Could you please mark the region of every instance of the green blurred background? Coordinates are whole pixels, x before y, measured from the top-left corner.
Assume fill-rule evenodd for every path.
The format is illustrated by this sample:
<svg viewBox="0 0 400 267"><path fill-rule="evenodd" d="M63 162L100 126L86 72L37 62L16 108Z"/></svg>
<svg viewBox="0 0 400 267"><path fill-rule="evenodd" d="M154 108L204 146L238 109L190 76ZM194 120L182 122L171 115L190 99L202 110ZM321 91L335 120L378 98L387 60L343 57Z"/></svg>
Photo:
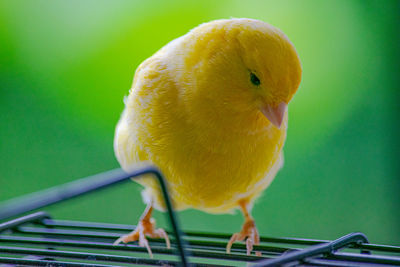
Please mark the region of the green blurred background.
<svg viewBox="0 0 400 267"><path fill-rule="evenodd" d="M285 151L285 166L271 186L257 202L252 212L262 235L332 239L353 231L363 231L372 242L400 245L400 189L398 153L399 121L397 116L399 83L399 1L124 1L0 1L0 201L68 182L82 177L119 167L112 149L114 129L123 108L122 97L128 93L136 67L169 41L184 34L198 24L219 18L240 17L256 18L271 23L284 31L295 45L302 61L304 71L302 84L290 108L290 123ZM135 224L144 208L140 194L140 186L132 182L45 209L57 218ZM203 230L233 233L239 230L243 219L240 213L232 215L211 215L194 210L179 213L184 230ZM156 212L159 226L167 226L163 213Z"/></svg>

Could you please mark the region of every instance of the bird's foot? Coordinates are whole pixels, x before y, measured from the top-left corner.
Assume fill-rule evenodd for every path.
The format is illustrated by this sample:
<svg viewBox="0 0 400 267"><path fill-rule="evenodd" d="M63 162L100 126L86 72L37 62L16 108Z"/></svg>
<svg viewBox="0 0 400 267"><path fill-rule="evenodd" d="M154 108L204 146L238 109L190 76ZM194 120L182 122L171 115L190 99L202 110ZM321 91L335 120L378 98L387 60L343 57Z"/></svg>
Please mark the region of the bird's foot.
<svg viewBox="0 0 400 267"><path fill-rule="evenodd" d="M260 241L259 234L257 228L256 228L254 220L248 217L242 227L241 231L238 233L233 234L228 243L226 248L226 252L229 253L234 242L237 241L242 241L246 239L246 243L247 255L250 255L252 250L253 250L253 245L258 245ZM256 256L261 256L261 252L257 251L255 252Z"/></svg>
<svg viewBox="0 0 400 267"><path fill-rule="evenodd" d="M152 251L146 238L146 236L153 238L164 238L166 243L167 248L170 248L170 241L167 234L164 229L161 228L155 229L155 220L152 218L145 218L140 220L135 230L128 234L122 236L115 241L112 245L117 245L122 242L125 243L136 241L139 240L139 246L146 247L149 254L150 258L154 258L153 257Z"/></svg>

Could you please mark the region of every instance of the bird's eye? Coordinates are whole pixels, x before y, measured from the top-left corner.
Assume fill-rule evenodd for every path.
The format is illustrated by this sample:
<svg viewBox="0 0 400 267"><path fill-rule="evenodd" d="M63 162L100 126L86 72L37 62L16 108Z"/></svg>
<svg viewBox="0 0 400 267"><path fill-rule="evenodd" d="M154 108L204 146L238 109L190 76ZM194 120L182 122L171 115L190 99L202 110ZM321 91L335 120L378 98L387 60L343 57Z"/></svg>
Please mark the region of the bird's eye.
<svg viewBox="0 0 400 267"><path fill-rule="evenodd" d="M260 81L260 80L255 74L251 72L250 75L250 79L253 84L257 86L259 86L261 82Z"/></svg>

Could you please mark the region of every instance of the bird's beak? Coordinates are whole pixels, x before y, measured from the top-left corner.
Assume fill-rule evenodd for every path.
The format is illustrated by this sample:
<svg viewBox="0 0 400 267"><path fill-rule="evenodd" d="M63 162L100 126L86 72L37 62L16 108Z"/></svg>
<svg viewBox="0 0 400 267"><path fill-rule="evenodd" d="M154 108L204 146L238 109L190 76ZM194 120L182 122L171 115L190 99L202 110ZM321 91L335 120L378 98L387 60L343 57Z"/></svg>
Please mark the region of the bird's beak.
<svg viewBox="0 0 400 267"><path fill-rule="evenodd" d="M279 129L282 123L284 116L285 113L287 109L287 105L285 102L281 102L280 104L275 107L272 106L268 104L263 105L260 110L269 121Z"/></svg>

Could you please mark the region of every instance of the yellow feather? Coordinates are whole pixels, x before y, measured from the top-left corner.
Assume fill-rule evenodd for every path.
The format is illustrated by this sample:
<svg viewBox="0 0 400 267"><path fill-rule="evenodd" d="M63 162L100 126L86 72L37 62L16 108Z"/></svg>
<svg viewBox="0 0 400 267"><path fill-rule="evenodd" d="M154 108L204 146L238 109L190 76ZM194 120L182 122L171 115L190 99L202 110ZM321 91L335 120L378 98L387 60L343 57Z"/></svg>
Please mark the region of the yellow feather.
<svg viewBox="0 0 400 267"><path fill-rule="evenodd" d="M244 199L251 203L271 182L283 163L282 150L286 138L287 122L287 111L284 116L282 125L278 130L260 111L260 105L266 104L274 106L281 102L288 103L298 88L301 77L301 65L293 45L281 31L266 23L260 21L247 19L216 20L202 25L183 36L171 42L140 65L136 72L132 88L129 95L125 100L126 107L116 128L114 147L117 158L124 169L140 161L150 161L160 168L168 182L175 209L194 208L208 212L219 213L229 212L238 206L238 201ZM157 183L147 177L138 180L145 188L143 195L146 203L152 199L156 208L165 209ZM248 73L253 73L262 81L259 86L252 85Z"/></svg>

